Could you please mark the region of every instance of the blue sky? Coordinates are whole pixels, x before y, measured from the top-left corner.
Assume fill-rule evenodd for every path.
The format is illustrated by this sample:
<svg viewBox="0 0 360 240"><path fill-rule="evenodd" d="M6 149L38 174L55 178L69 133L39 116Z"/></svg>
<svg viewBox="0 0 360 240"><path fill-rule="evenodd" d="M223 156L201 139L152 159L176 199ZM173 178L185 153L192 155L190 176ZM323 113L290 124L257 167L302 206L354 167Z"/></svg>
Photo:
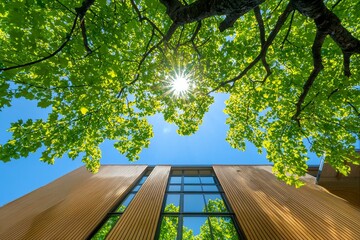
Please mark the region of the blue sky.
<svg viewBox="0 0 360 240"><path fill-rule="evenodd" d="M225 164L269 164L264 155L259 155L254 147L250 144L247 145L247 150L243 152L233 149L230 146L225 140L226 132L228 128L225 124L226 116L223 112L225 106L224 102L228 96L223 94L221 95L216 95L216 100L205 117L203 123L197 133L191 136L179 136L176 132L176 126L166 123L161 115L157 115L150 118L150 122L154 125L154 136L148 149L144 149L138 161L133 164L146 164L153 165L157 164L198 165ZM0 206L16 199L50 182L83 165L80 159L73 161L65 157L61 159L57 159L54 165L49 165L39 161L40 155L40 151L25 158L4 163L0 161ZM36 101L16 100L13 101L11 108L7 108L0 112L0 143L4 143L12 136L5 130L9 128L11 122L21 118L25 119L32 118L34 119L46 117L47 113L45 109L36 109ZM109 141L102 144L102 164L129 164L128 160L112 147L112 143ZM320 160L312 156L307 164L318 164Z"/></svg>

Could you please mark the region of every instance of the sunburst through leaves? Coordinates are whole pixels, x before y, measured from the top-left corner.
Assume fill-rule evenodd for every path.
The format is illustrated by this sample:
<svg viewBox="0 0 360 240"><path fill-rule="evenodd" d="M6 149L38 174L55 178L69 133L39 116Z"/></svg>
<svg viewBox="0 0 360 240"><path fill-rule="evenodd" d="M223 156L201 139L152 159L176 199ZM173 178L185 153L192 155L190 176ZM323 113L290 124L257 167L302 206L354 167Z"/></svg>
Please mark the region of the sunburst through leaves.
<svg viewBox="0 0 360 240"><path fill-rule="evenodd" d="M185 73L185 71L181 71L179 72L175 72L175 74L174 75L170 77L169 85L170 89L170 93L175 97L180 98L186 97L189 93L191 89L191 82L190 75Z"/></svg>

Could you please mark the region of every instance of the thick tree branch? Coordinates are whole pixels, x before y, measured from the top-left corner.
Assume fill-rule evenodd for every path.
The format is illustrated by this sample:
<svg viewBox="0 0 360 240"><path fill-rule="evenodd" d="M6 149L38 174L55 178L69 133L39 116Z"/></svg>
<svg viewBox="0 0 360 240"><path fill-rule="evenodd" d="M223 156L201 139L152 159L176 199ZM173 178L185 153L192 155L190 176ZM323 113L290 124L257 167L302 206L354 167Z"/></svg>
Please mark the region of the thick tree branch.
<svg viewBox="0 0 360 240"><path fill-rule="evenodd" d="M360 41L354 37L352 35L346 28L342 26L339 18L332 12L326 7L322 0L316 0L312 1L304 0L292 0L291 2L293 5L300 13L313 19L316 25L318 30L329 35L334 41L341 49L343 53L344 57L344 75L349 77L351 75L350 70L350 57L354 54L360 54Z"/></svg>
<svg viewBox="0 0 360 240"><path fill-rule="evenodd" d="M255 7L260 5L265 0L253 0L249 1L237 0L198 0L188 5L183 5L180 1L176 0L159 0L166 8L166 12L171 19L178 25L183 25L189 23L200 21L204 19L212 16L221 15L225 15L226 19L220 24L220 31L223 31L228 28L231 27L238 18L251 10Z"/></svg>
<svg viewBox="0 0 360 240"><path fill-rule="evenodd" d="M323 68L321 54L321 49L324 41L327 35L328 34L318 31L317 31L315 39L312 48L313 59L313 63L314 67L311 73L303 87L303 90L296 104L296 111L294 115L293 114L292 119L298 121L299 124L299 116L302 110L303 110L302 105L316 78L320 72Z"/></svg>
<svg viewBox="0 0 360 240"><path fill-rule="evenodd" d="M255 16L257 20L259 28L260 34L261 47L264 48L265 46L265 29L264 24L259 7L255 7L254 10ZM266 54L263 54L261 57L262 63L267 73L262 82L265 82L267 78L271 75L271 70L269 65L266 60Z"/></svg>

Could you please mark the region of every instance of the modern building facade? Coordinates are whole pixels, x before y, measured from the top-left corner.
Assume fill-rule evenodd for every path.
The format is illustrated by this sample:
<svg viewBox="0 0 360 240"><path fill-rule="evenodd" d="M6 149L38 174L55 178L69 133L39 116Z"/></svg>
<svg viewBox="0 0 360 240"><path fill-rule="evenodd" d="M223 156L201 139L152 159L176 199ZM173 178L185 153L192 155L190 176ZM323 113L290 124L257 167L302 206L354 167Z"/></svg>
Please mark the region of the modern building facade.
<svg viewBox="0 0 360 240"><path fill-rule="evenodd" d="M92 174L82 167L0 208L0 239L135 239L259 239L360 239L360 207L331 193L324 188L315 184L315 177L308 175L303 179L307 184L300 189L296 189L277 180L271 172L271 166L263 166L217 165L205 167L185 167L130 165L104 165L97 174Z"/></svg>

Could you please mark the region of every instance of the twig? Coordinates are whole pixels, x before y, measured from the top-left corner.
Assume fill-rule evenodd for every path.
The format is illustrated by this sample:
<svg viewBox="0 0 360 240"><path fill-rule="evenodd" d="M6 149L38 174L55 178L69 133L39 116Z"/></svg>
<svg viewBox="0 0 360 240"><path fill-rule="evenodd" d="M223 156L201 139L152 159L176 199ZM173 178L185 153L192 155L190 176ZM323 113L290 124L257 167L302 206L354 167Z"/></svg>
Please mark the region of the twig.
<svg viewBox="0 0 360 240"><path fill-rule="evenodd" d="M295 12L295 10L294 10L292 15L290 21L287 33L286 34L283 41L282 41L280 49L283 49L285 42L285 41L289 42L287 39L290 33L291 29L294 16Z"/></svg>
<svg viewBox="0 0 360 240"><path fill-rule="evenodd" d="M46 60L49 59L57 54L62 51L62 50L67 44L70 40L76 26L76 23L79 16L77 14L76 16L71 29L69 33L70 34L67 34L65 42L56 50L52 53L47 56L37 60L23 64L18 65L5 68L0 68L0 71L5 71L13 69L15 69L23 67L30 66L35 64Z"/></svg>
<svg viewBox="0 0 360 240"><path fill-rule="evenodd" d="M266 55L267 51L267 50L271 44L284 24L288 16L293 9L292 5L290 4L289 3L283 13L279 16L278 20L274 28L270 34L261 51L257 57L238 75L235 77L229 80L225 81L221 83L215 88L208 92L207 94L209 94L216 91L230 83L236 84L235 83L235 82L245 76L249 70L253 67L261 60L263 55Z"/></svg>

